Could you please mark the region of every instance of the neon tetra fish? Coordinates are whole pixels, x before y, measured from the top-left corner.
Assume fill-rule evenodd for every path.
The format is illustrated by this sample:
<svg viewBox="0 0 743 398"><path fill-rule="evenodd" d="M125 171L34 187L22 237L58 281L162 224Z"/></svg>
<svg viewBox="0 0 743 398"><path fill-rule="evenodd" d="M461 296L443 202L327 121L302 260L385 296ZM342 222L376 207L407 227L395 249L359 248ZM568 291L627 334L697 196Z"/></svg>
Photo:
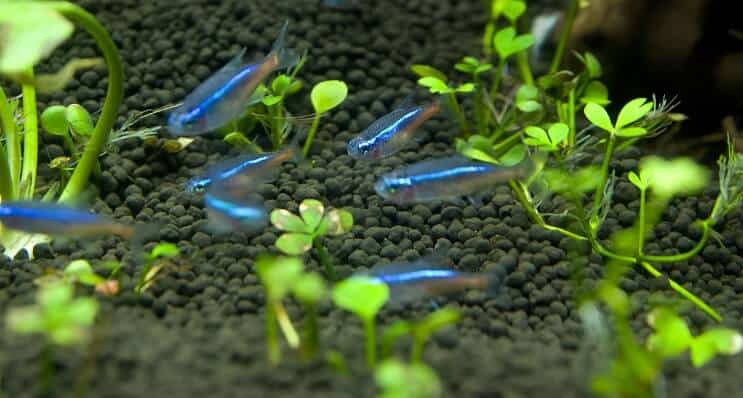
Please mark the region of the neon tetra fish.
<svg viewBox="0 0 743 398"><path fill-rule="evenodd" d="M182 105L177 108L168 116L168 129L173 135L187 136L200 135L218 128L239 117L249 105L257 101L254 95L254 91L263 80L274 71L278 69L288 68L296 64L300 58L294 50L284 48L288 21L283 26L274 44L271 52L261 61L247 64L243 62L244 49L230 62L208 79L199 85L192 93L187 96Z"/></svg>
<svg viewBox="0 0 743 398"><path fill-rule="evenodd" d="M267 226L269 217L266 209L258 201L251 199L247 199L242 195L234 195L234 192L219 184L216 186L212 186L207 192L204 198L208 220L207 228L214 233L226 233L236 231L242 231L251 232L259 230Z"/></svg>
<svg viewBox="0 0 743 398"><path fill-rule="evenodd" d="M492 273L474 273L458 271L445 266L434 260L424 258L413 262L396 263L375 267L362 275L370 277L377 282L386 284L390 290L390 302L406 302L432 296L451 294L470 289L488 290L493 293L500 285L500 280Z"/></svg>
<svg viewBox="0 0 743 398"><path fill-rule="evenodd" d="M458 200L464 196L469 196L478 193L494 184L528 176L532 169L532 162L528 159L514 166L504 166L476 161L458 155L450 157L428 160L395 170L380 177L374 186L376 193L388 200L398 203L425 202L437 200Z"/></svg>
<svg viewBox="0 0 743 398"><path fill-rule="evenodd" d="M406 100L392 111L377 120L364 130L361 134L349 141L347 148L348 154L355 159L377 159L389 156L399 151L410 142L416 129L440 111L441 107L439 103L435 102L424 106L410 104L410 100Z"/></svg>

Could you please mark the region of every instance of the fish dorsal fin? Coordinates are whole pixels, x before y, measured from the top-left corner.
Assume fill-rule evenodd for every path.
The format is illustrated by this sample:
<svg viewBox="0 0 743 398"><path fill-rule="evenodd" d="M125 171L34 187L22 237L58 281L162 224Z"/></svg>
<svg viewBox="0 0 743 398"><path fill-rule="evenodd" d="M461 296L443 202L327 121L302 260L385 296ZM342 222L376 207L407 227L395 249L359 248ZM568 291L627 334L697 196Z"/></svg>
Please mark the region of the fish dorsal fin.
<svg viewBox="0 0 743 398"><path fill-rule="evenodd" d="M190 94L185 98L182 107L187 109L203 102L208 97L213 94L216 89L225 85L239 70L245 66L244 57L246 50L244 47L240 52L219 70L202 83Z"/></svg>

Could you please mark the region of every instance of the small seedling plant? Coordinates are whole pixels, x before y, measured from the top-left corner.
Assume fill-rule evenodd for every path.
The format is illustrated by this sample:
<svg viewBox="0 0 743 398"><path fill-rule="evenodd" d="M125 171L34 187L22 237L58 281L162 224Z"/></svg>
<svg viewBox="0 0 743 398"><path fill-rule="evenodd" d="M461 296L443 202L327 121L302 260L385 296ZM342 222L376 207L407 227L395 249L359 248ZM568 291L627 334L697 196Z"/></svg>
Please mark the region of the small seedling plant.
<svg viewBox="0 0 743 398"><path fill-rule="evenodd" d="M419 362L407 364L397 359L391 358L382 362L376 369L374 374L376 382L380 390L379 398L437 398L442 396L442 387L438 376L434 370L428 366Z"/></svg>
<svg viewBox="0 0 743 398"><path fill-rule="evenodd" d="M324 269L327 277L332 280L336 280L336 275L331 256L322 243L325 236L338 236L350 231L353 225L353 218L350 212L342 209L326 209L322 203L313 199L306 199L299 205L299 217L285 209L277 209L272 211L270 216L271 222L275 227L284 232L276 241L276 247L283 253L295 256L303 254L313 248L317 257Z"/></svg>
<svg viewBox="0 0 743 398"><path fill-rule="evenodd" d="M118 294L120 287L119 277L122 265L117 261L107 261L102 263L100 267L109 271L107 277L102 276L96 272L87 260L79 259L70 262L62 271L56 270L47 270L43 276L34 280L35 284L42 286L63 281L69 284L87 286L94 288L96 292L106 296L110 296Z"/></svg>
<svg viewBox="0 0 743 398"><path fill-rule="evenodd" d="M171 243L164 242L156 245L150 252L146 254L143 267L139 275L138 281L134 289L136 293L140 294L148 289L157 279L158 275L166 268L168 264L160 259L167 259L176 257L180 255L180 251L176 245Z"/></svg>
<svg viewBox="0 0 743 398"><path fill-rule="evenodd" d="M29 306L10 309L6 316L6 325L12 331L19 334L39 334L44 335L45 339L40 360L40 384L43 394L51 393L54 374L54 350L56 346L71 346L85 343L89 336L90 329L93 325L98 309L98 304L93 297L74 297L74 286L64 281L59 281L42 286L37 293L36 304Z"/></svg>
<svg viewBox="0 0 743 398"><path fill-rule="evenodd" d="M342 281L335 285L332 292L332 298L335 305L358 316L362 321L366 338L365 345L366 360L369 368L375 368L377 361L376 324L376 316L379 311L389 299L389 289L387 285L366 276L353 276Z"/></svg>
<svg viewBox="0 0 743 398"><path fill-rule="evenodd" d="M317 306L327 295L327 286L325 281L319 273L309 272L301 275L295 282L292 287L292 292L295 298L302 303L305 309L305 317L303 323L303 332L300 346L301 348L303 357L307 360L313 359L317 354L319 347L319 331Z"/></svg>
<svg viewBox="0 0 743 398"><path fill-rule="evenodd" d="M71 109L68 116L65 108L65 121L73 124L77 134L87 134L85 146L68 178L55 188L47 190L44 200L57 199L62 202L75 202L86 187L90 176L96 167L99 154L103 151L115 121L122 100L123 86L122 62L117 49L109 34L96 18L78 6L66 1L43 1L33 2L12 1L0 3L0 30L3 34L0 40L0 74L17 82L21 85L22 99L9 99L0 86L0 130L4 139L0 147L0 201L33 200L36 194L39 122L36 100L37 91L61 89L72 77L77 69L96 65L99 61L85 60L73 60L57 74L35 76L34 67L55 48L71 36L76 25L87 31L94 39L104 58L108 71L108 86L100 116L91 131L90 122L76 106ZM13 255L22 248L27 248L29 253L38 241L18 233L2 230L0 236L7 253Z"/></svg>
<svg viewBox="0 0 743 398"><path fill-rule="evenodd" d="M382 357L387 358L391 356L395 343L402 337L408 335L412 336L413 342L410 357L411 363L420 363L422 360L422 355L425 345L432 335L444 328L456 324L461 318L460 312L452 308L442 308L430 314L425 318L419 321L415 322L404 320L399 320L388 327L384 332L382 336Z"/></svg>

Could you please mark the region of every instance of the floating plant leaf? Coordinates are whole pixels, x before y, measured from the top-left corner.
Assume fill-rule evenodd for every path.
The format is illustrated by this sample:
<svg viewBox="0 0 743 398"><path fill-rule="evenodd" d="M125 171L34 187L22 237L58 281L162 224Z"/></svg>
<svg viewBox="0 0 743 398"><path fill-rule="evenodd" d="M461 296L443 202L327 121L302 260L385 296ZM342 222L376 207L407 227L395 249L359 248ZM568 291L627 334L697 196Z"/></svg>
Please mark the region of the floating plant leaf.
<svg viewBox="0 0 743 398"><path fill-rule="evenodd" d="M319 113L324 113L340 105L345 99L348 93L347 85L343 81L335 80L329 80L318 83L314 86L311 93L311 101L316 112Z"/></svg>
<svg viewBox="0 0 743 398"><path fill-rule="evenodd" d="M312 247L313 239L312 235L304 233L284 233L277 239L275 244L278 249L287 254L292 255L299 255L306 252Z"/></svg>
<svg viewBox="0 0 743 398"><path fill-rule="evenodd" d="M41 124L45 131L52 135L64 136L68 134L68 123L66 117L66 108L61 105L54 105L46 108L41 115Z"/></svg>
<svg viewBox="0 0 743 398"><path fill-rule="evenodd" d="M79 135L90 136L94 130L94 125L91 116L85 108L78 104L70 104L65 111L65 117L68 124L72 131Z"/></svg>
<svg viewBox="0 0 743 398"><path fill-rule="evenodd" d="M315 231L319 224L322 219L325 210L323 205L320 201L313 199L306 199L299 205L299 212L306 226L308 232Z"/></svg>
<svg viewBox="0 0 743 398"><path fill-rule="evenodd" d="M270 218L273 225L280 230L289 232L306 233L311 232L303 220L298 216L285 209L276 209L271 212Z"/></svg>
<svg viewBox="0 0 743 398"><path fill-rule="evenodd" d="M57 46L70 37L74 29L74 25L62 16L50 5L44 2L8 1L0 3L0 73L8 75L21 75L53 51Z"/></svg>
<svg viewBox="0 0 743 398"><path fill-rule="evenodd" d="M445 82L448 80L445 74L439 70L431 66L419 64L415 64L411 66L411 71L420 77L420 78L431 77L443 82Z"/></svg>

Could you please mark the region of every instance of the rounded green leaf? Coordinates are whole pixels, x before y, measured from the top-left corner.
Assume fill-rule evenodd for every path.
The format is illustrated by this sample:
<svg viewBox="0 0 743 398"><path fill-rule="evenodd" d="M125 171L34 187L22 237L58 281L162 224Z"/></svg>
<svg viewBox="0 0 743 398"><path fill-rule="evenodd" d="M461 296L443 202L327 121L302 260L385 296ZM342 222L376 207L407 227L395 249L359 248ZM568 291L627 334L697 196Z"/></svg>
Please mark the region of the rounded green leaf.
<svg viewBox="0 0 743 398"><path fill-rule="evenodd" d="M533 100L537 99L539 95L539 91L537 87L533 85L524 84L520 86L516 93L516 102L520 102L528 100Z"/></svg>
<svg viewBox="0 0 743 398"><path fill-rule="evenodd" d="M66 120L73 132L79 135L86 136L91 136L94 130L94 125L91 116L85 108L78 104L72 104L66 107L65 114Z"/></svg>
<svg viewBox="0 0 743 398"><path fill-rule="evenodd" d="M267 106L272 106L280 102L283 98L283 96L279 95L266 95L261 101L262 103Z"/></svg>
<svg viewBox="0 0 743 398"><path fill-rule="evenodd" d="M610 103L608 96L608 90L606 86L599 81L591 81L587 86L585 90L581 99L581 102L585 104L590 103L594 103L600 105L606 105Z"/></svg>
<svg viewBox="0 0 743 398"><path fill-rule="evenodd" d="M533 100L529 100L525 101L517 102L516 105L519 110L525 113L530 113L539 111L542 109L542 105L538 102Z"/></svg>
<svg viewBox="0 0 743 398"><path fill-rule="evenodd" d="M644 98L637 98L628 102L621 110L617 118L615 126L616 129L620 129L628 125L633 123L642 118L653 109L653 103L648 101Z"/></svg>
<svg viewBox="0 0 743 398"><path fill-rule="evenodd" d="M66 316L69 322L81 326L89 326L93 324L98 308L98 304L95 299L88 297L75 299L66 309Z"/></svg>
<svg viewBox="0 0 743 398"><path fill-rule="evenodd" d="M66 108L61 105L54 105L46 108L41 115L41 124L45 131L46 131L50 134L64 136L68 134L68 123L66 117Z"/></svg>
<svg viewBox="0 0 743 398"><path fill-rule="evenodd" d="M642 180L640 176L633 171L629 171L628 177L629 181L639 189L642 190L646 189L647 187L646 181Z"/></svg>
<svg viewBox="0 0 743 398"><path fill-rule="evenodd" d="M626 127L616 130L615 133L617 136L630 138L631 137L639 137L647 134L647 130L642 127Z"/></svg>
<svg viewBox="0 0 743 398"><path fill-rule="evenodd" d="M224 136L223 140L229 144L233 146L240 147L244 147L250 145L250 142L245 135L240 132L234 131L236 132L231 132Z"/></svg>
<svg viewBox="0 0 743 398"><path fill-rule="evenodd" d="M74 29L74 25L62 16L50 5L44 2L6 1L0 4L0 72L9 75L18 75L23 73L52 52L57 46L70 37Z"/></svg>
<svg viewBox="0 0 743 398"><path fill-rule="evenodd" d="M679 158L671 160L667 160L652 155L641 160L639 166L640 171L655 194L664 197L670 197L676 195L690 195L698 193L706 187L709 177L709 173L706 168L698 164L689 158Z"/></svg>
<svg viewBox="0 0 743 398"><path fill-rule="evenodd" d="M318 273L313 272L303 274L294 284L292 288L293 294L302 302L313 305L323 299L327 292L327 287L323 278Z"/></svg>
<svg viewBox="0 0 743 398"><path fill-rule="evenodd" d="M152 250L149 257L152 260L162 257L174 257L180 254L178 247L172 243L164 242L156 245Z"/></svg>
<svg viewBox="0 0 743 398"><path fill-rule="evenodd" d="M335 285L333 289L332 296L334 303L339 307L355 314L367 321L373 319L377 313L387 301L389 297L389 289L387 285L369 277L363 276L353 276Z"/></svg>
<svg viewBox="0 0 743 398"><path fill-rule="evenodd" d="M280 230L291 232L307 233L312 232L301 218L285 209L276 209L271 212L270 218L273 225Z"/></svg>
<svg viewBox="0 0 743 398"><path fill-rule="evenodd" d="M66 283L59 282L46 285L37 293L37 303L46 311L52 311L59 308L63 308L69 303L73 296L73 287Z"/></svg>
<svg viewBox="0 0 743 398"><path fill-rule="evenodd" d="M273 301L279 301L290 291L292 287L302 274L304 266L301 260L295 257L285 257L261 256L256 260L255 267L258 276L266 289L268 300Z"/></svg>
<svg viewBox="0 0 743 398"><path fill-rule="evenodd" d="M526 5L524 1L518 0L512 0L507 3L503 9L503 13L506 18L513 24L526 10Z"/></svg>
<svg viewBox="0 0 743 398"><path fill-rule="evenodd" d="M411 71L417 75L422 78L427 77L432 77L445 82L448 80L445 74L439 70L431 66L419 64L415 64L411 66Z"/></svg>
<svg viewBox="0 0 743 398"><path fill-rule="evenodd" d="M333 209L327 214L328 224L327 233L330 235L339 235L350 231L353 225L353 217L351 213L346 210L340 209Z"/></svg>
<svg viewBox="0 0 743 398"><path fill-rule="evenodd" d="M474 91L475 87L476 86L472 83L465 83L457 87L456 91L458 92L467 93Z"/></svg>
<svg viewBox="0 0 743 398"><path fill-rule="evenodd" d="M420 85L429 88L429 92L436 94L442 94L449 93L453 91L444 81L435 77L430 76L428 77L419 78L418 83Z"/></svg>
<svg viewBox="0 0 743 398"><path fill-rule="evenodd" d="M601 106L594 103L587 103L584 109L584 114L591 123L604 130L611 133L614 128L610 118L606 110Z"/></svg>
<svg viewBox="0 0 743 398"><path fill-rule="evenodd" d="M325 211L324 205L320 201L313 199L306 199L299 205L299 212L306 226L308 232L313 232L317 227L320 223Z"/></svg>
<svg viewBox="0 0 743 398"><path fill-rule="evenodd" d="M291 78L285 74L281 74L274 78L271 84L271 89L273 93L279 96L283 95L288 89L291 83Z"/></svg>
<svg viewBox="0 0 743 398"><path fill-rule="evenodd" d="M418 323L416 325L416 332L425 335L425 336L430 335L442 328L457 323L461 318L461 314L458 310L451 308L442 308L432 313Z"/></svg>
<svg viewBox="0 0 743 398"><path fill-rule="evenodd" d="M528 137L524 138L524 142L528 145L550 145L551 143L548 135L546 131L540 127L536 126L527 126L524 131Z"/></svg>
<svg viewBox="0 0 743 398"><path fill-rule="evenodd" d="M656 331L648 338L647 343L648 348L652 351L660 354L664 357L670 357L678 355L686 350L692 342L692 335L683 319L668 309L661 308L652 311L648 316L648 322Z"/></svg>
<svg viewBox="0 0 743 398"><path fill-rule="evenodd" d="M304 233L285 233L278 238L275 243L276 247L285 254L292 255L299 255L304 253L312 247L313 238L311 235Z"/></svg>
<svg viewBox="0 0 743 398"><path fill-rule="evenodd" d="M348 93L347 85L343 81L337 80L329 80L318 83L314 86L311 92L311 101L316 113L324 113L340 105L345 99Z"/></svg>
<svg viewBox="0 0 743 398"><path fill-rule="evenodd" d="M436 373L428 366L422 363L405 364L397 359L392 358L384 361L375 369L375 380L378 385L383 391L380 397L385 398L438 398L442 396L442 388L441 383Z"/></svg>
<svg viewBox="0 0 743 398"><path fill-rule="evenodd" d="M569 133L569 128L566 124L562 123L555 123L550 126L548 131L550 140L553 145L558 145L562 143L567 137Z"/></svg>
<svg viewBox="0 0 743 398"><path fill-rule="evenodd" d="M66 278L77 281L82 284L94 286L105 281L105 279L94 272L88 261L84 260L74 260L68 264L63 273Z"/></svg>
<svg viewBox="0 0 743 398"><path fill-rule="evenodd" d="M526 146L522 144L517 144L511 148L503 155L499 158L497 163L501 164L505 166L512 166L517 164L521 162L525 158L527 153Z"/></svg>

